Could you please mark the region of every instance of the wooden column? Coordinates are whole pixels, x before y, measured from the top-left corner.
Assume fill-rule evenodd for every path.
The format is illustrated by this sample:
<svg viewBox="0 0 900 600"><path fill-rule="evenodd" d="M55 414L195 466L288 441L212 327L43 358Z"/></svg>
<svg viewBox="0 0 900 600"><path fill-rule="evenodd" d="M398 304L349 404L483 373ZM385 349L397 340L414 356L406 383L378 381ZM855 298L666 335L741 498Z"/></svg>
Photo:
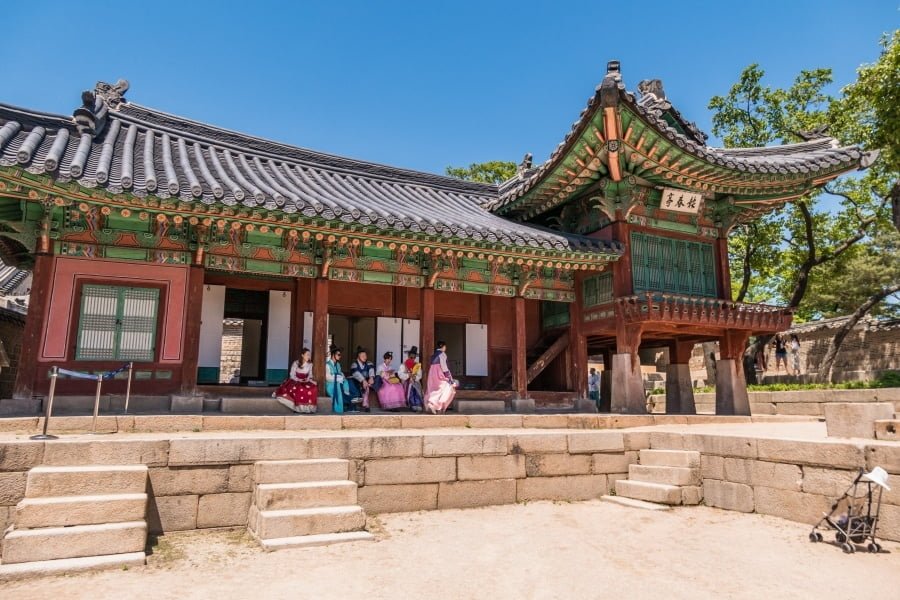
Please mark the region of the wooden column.
<svg viewBox="0 0 900 600"><path fill-rule="evenodd" d="M303 330L305 304L304 299L304 293L303 278L295 278L292 291L291 304L290 336L289 349L289 358L292 361L299 357L300 351L303 345L303 341L305 333ZM315 362L321 360L323 363L326 357L322 354L325 350L319 349L317 354L311 358Z"/></svg>
<svg viewBox="0 0 900 600"><path fill-rule="evenodd" d="M581 277L576 274L575 281L575 301L569 305L570 331L570 375L573 386L573 391L577 394L576 398L587 398L587 363L588 359L587 352L587 341L583 331L584 327L583 320L583 306Z"/></svg>
<svg viewBox="0 0 900 600"><path fill-rule="evenodd" d="M48 253L38 253L35 257L35 262L32 273L33 278L29 305L24 328L13 396L14 399L31 399L37 389L39 389L38 378L43 372L39 367L40 346L44 338L44 332L51 293L54 263L54 256Z"/></svg>
<svg viewBox="0 0 900 600"><path fill-rule="evenodd" d="M198 371L200 333L202 312L202 304L205 269L202 264L191 264L189 272L185 328L182 342L183 346L180 393L184 395L193 395L196 391Z"/></svg>
<svg viewBox="0 0 900 600"><path fill-rule="evenodd" d="M666 394L666 414L696 414L692 383L689 363L694 345L694 341L684 341L676 340L669 346L670 356L670 363L665 370L667 374L665 388Z"/></svg>
<svg viewBox="0 0 900 600"><path fill-rule="evenodd" d="M620 316L617 322L616 343L616 353L612 358L611 387L611 412L617 413L638 414L646 413L646 405L638 351L640 346L642 334L642 326L638 324L625 324Z"/></svg>
<svg viewBox="0 0 900 600"><path fill-rule="evenodd" d="M436 340L434 326L435 307L434 288L421 288L419 317L420 319L420 357L423 367L423 378L422 382L423 388L426 383L427 375L430 366L427 363L435 349Z"/></svg>
<svg viewBox="0 0 900 600"><path fill-rule="evenodd" d="M320 382L320 394L324 395L325 367L327 349L328 341L328 328L329 280L325 278L318 278L313 281L312 289L313 321L312 344L311 352L314 358L313 363L313 376L316 382ZM345 348L345 353L349 354Z"/></svg>
<svg viewBox="0 0 900 600"><path fill-rule="evenodd" d="M514 328L512 362L512 383L513 390L516 394L517 399L525 399L527 395L527 362L526 357L527 347L525 313L525 297L517 296L513 299L514 311Z"/></svg>
<svg viewBox="0 0 900 600"><path fill-rule="evenodd" d="M603 350L603 359L604 369L601 375L600 388L600 403L599 407L600 412L611 412L612 372L612 361L613 351L608 348Z"/></svg>
<svg viewBox="0 0 900 600"><path fill-rule="evenodd" d="M718 289L720 298L732 300L730 273L730 268L728 260L728 252L727 237L720 237L716 243L716 260L717 270L716 274L718 281Z"/></svg>
<svg viewBox="0 0 900 600"><path fill-rule="evenodd" d="M723 336L719 339L720 357L716 364L716 414L750 416L750 411L749 399L743 366L743 353L749 337L749 331L726 330Z"/></svg>
<svg viewBox="0 0 900 600"><path fill-rule="evenodd" d="M621 297L633 295L633 285L631 251L630 242L630 227L625 221L616 221L611 226L611 231L612 239L621 243L625 246L623 255L612 265L613 271L613 289L615 297Z"/></svg>

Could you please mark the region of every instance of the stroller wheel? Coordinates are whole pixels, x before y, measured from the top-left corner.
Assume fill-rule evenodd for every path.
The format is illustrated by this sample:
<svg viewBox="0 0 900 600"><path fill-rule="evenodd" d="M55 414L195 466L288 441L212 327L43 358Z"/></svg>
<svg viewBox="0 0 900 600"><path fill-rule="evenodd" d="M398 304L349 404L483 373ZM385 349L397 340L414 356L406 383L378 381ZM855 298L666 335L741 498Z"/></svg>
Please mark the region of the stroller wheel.
<svg viewBox="0 0 900 600"><path fill-rule="evenodd" d="M811 542L815 543L819 542L823 542L823 538L822 534L816 531L814 531L809 534L810 543Z"/></svg>
<svg viewBox="0 0 900 600"><path fill-rule="evenodd" d="M846 542L847 538L845 534L841 532L837 532L835 536L835 539L837 543L842 544Z"/></svg>
<svg viewBox="0 0 900 600"><path fill-rule="evenodd" d="M842 551L848 554L851 554L855 552L855 548L854 546L846 542L841 545Z"/></svg>
<svg viewBox="0 0 900 600"><path fill-rule="evenodd" d="M874 542L867 544L867 548L868 552L873 553L879 553L881 550L881 546L878 544Z"/></svg>

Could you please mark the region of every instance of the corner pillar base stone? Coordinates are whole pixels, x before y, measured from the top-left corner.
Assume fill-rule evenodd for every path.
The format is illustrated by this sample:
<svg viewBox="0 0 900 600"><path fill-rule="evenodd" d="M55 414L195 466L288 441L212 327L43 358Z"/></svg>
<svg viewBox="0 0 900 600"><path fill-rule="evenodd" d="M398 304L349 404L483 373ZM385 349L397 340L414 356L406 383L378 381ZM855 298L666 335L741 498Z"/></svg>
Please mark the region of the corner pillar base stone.
<svg viewBox="0 0 900 600"><path fill-rule="evenodd" d="M619 353L612 356L612 365L610 382L611 392L611 412L622 414L646 414L646 402L640 370L632 368L632 353Z"/></svg>
<svg viewBox="0 0 900 600"><path fill-rule="evenodd" d="M173 413L202 413L204 408L204 396L193 394L178 394L170 396L170 411Z"/></svg>
<svg viewBox="0 0 900 600"><path fill-rule="evenodd" d="M597 413L599 412L597 404L594 400L583 398L579 398L575 400L575 408L576 412L581 413Z"/></svg>
<svg viewBox="0 0 900 600"><path fill-rule="evenodd" d="M535 413L536 407L534 399L530 398L516 398L511 401L512 409L513 413L527 413L525 414Z"/></svg>
<svg viewBox="0 0 900 600"><path fill-rule="evenodd" d="M732 415L747 416L751 414L747 387L742 371L738 366L738 362L734 359L721 359L716 362L716 415Z"/></svg>
<svg viewBox="0 0 900 600"><path fill-rule="evenodd" d="M689 364L669 364L666 369L666 383L665 387L666 405L666 414L696 414L696 410Z"/></svg>

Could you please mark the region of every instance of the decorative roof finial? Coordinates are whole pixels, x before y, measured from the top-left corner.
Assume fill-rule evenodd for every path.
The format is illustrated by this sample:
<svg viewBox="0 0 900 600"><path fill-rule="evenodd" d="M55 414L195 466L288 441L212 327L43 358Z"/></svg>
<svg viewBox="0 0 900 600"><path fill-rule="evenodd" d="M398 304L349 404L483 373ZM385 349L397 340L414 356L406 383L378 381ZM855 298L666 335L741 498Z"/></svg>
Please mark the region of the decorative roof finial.
<svg viewBox="0 0 900 600"><path fill-rule="evenodd" d="M642 97L641 100L642 104L646 98L650 102L652 96L652 100L657 101L663 101L667 99L663 87L662 81L659 79L648 79L640 81L637 88Z"/></svg>
<svg viewBox="0 0 900 600"><path fill-rule="evenodd" d="M532 168L533 162L533 157L532 153L526 153L517 168L517 174L522 175L526 172Z"/></svg>
<svg viewBox="0 0 900 600"><path fill-rule="evenodd" d="M101 134L106 124L106 118L109 108L116 108L125 101L124 94L129 87L129 83L122 78L113 84L98 81L93 91L89 90L82 93L83 106L74 111L73 115L79 134L89 134L95 138Z"/></svg>
<svg viewBox="0 0 900 600"><path fill-rule="evenodd" d="M620 60L612 60L607 62L607 74L620 73Z"/></svg>

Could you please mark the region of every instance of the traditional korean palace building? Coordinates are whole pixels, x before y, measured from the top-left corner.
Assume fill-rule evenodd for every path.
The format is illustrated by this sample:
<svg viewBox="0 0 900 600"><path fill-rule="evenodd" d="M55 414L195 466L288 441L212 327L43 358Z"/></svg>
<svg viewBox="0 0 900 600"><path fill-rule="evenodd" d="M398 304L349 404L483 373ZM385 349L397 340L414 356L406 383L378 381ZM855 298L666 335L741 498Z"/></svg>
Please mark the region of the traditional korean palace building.
<svg viewBox="0 0 900 600"><path fill-rule="evenodd" d="M6 264L33 269L32 293L16 384L17 398L47 393L50 366L97 372L136 362L135 391L158 394L193 394L199 385L220 383L231 375L221 372L223 322L238 319L244 323L240 380L277 384L302 345L312 347L318 380L323 381L326 349L330 340L345 347L345 369L357 344L369 347L371 360L418 345L427 359L438 338L448 342L451 367L466 387L489 397L524 398L538 390L586 395L588 355L602 355L611 375L605 378L604 399L613 412L644 412L645 404L638 354L641 348L669 348L667 410L678 413L694 411L688 361L693 344L718 339L717 408L720 413L749 412L740 356L750 335L787 329L792 315L782 308L731 301L726 237L735 224L751 220L863 164L867 158L855 147L839 147L831 137L778 147L727 149L707 147L705 135L669 104L659 81L642 81L635 94L626 90L615 61L567 135L544 164L533 167L527 157L515 177L499 186L469 182L320 153L229 131L135 104L125 98L128 83L97 84L70 117L0 105L0 257ZM70 394L92 394L93 382L72 379L59 383ZM108 392L122 393L125 381L107 383Z"/></svg>

